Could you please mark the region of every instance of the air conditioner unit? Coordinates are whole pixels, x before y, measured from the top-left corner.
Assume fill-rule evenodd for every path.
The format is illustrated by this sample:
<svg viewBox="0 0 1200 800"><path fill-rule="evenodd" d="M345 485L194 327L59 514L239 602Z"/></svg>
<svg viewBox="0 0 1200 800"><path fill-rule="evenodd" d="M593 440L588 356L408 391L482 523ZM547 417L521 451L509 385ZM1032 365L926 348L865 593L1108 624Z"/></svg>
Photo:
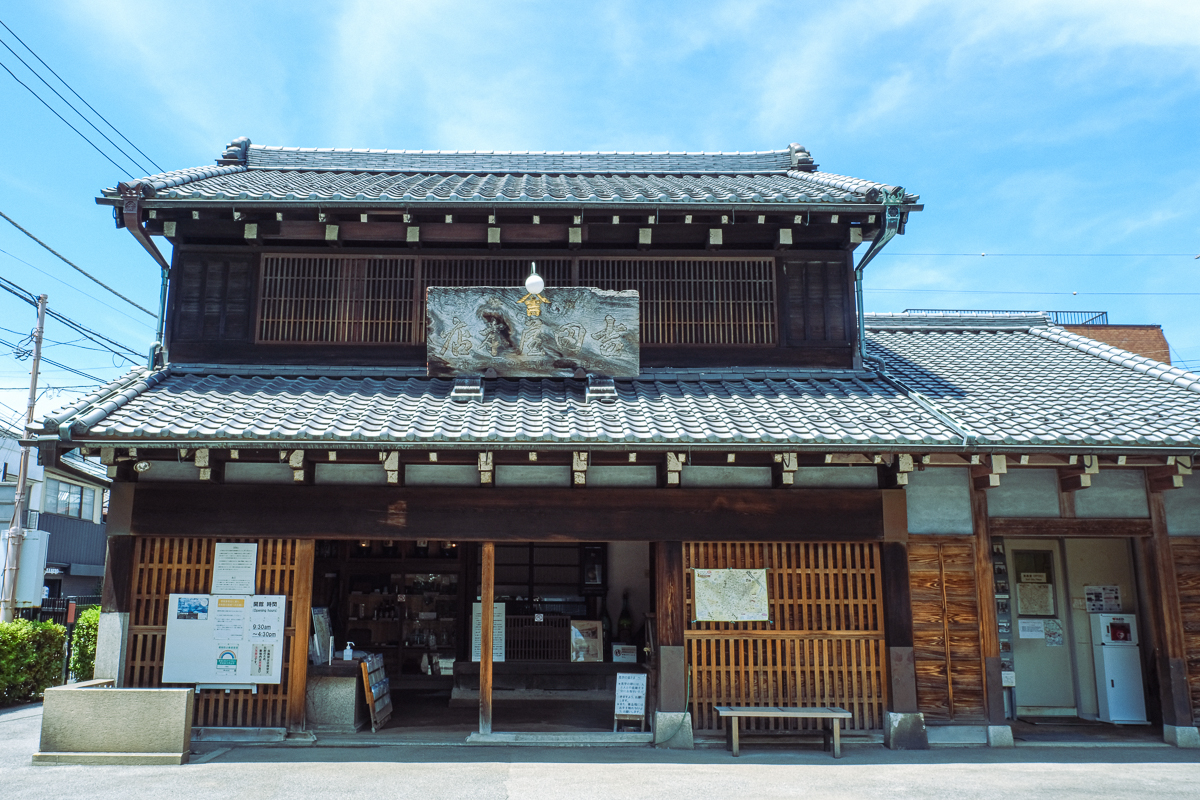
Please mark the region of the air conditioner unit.
<svg viewBox="0 0 1200 800"><path fill-rule="evenodd" d="M17 534L25 536L20 551L16 588L16 608L29 607L40 608L42 604L44 580L46 566L49 536L48 532L28 528ZM6 558L8 551L9 530L5 529L0 537L0 553Z"/></svg>

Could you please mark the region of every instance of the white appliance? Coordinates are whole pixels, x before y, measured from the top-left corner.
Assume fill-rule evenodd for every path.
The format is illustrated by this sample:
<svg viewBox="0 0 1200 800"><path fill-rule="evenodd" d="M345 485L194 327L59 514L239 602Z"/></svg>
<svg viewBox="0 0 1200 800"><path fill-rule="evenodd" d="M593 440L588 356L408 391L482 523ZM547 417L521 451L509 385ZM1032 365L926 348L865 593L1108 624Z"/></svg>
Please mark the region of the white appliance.
<svg viewBox="0 0 1200 800"><path fill-rule="evenodd" d="M49 532L38 530L26 529L20 532L24 537L18 559L18 567L16 585L16 608L40 608L42 604L49 536ZM6 559L8 550L8 532L6 528L0 536L0 564Z"/></svg>
<svg viewBox="0 0 1200 800"><path fill-rule="evenodd" d="M1136 619L1133 615L1101 613L1092 613L1090 618L1100 720L1120 724L1147 724Z"/></svg>

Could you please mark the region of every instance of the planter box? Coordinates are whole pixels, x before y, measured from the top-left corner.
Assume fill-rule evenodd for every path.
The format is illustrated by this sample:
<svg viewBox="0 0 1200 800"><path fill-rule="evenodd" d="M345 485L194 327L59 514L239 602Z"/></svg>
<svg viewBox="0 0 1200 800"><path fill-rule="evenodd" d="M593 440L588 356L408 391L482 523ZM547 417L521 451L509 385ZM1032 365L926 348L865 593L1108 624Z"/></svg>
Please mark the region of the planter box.
<svg viewBox="0 0 1200 800"><path fill-rule="evenodd" d="M103 679L47 689L44 694L40 749L33 757L33 764L186 764L190 751L194 703L194 689L153 689L113 688L113 680Z"/></svg>

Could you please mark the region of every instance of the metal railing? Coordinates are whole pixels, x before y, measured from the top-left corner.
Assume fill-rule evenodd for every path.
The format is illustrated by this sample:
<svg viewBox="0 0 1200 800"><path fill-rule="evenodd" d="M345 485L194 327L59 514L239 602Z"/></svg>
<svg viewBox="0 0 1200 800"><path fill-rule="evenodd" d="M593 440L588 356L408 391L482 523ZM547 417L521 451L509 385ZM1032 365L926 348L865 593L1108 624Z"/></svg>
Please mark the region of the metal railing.
<svg viewBox="0 0 1200 800"><path fill-rule="evenodd" d="M43 599L41 608L18 608L15 613L18 618L34 621L52 621L60 625L66 625L69 602L75 602L77 614L89 606L100 605L101 595L86 595Z"/></svg>
<svg viewBox="0 0 1200 800"><path fill-rule="evenodd" d="M945 316L973 315L1010 316L1025 316L1035 314L1047 314L1050 318L1051 322L1057 325L1108 325L1108 311L1060 311L957 309L906 309L902 313Z"/></svg>

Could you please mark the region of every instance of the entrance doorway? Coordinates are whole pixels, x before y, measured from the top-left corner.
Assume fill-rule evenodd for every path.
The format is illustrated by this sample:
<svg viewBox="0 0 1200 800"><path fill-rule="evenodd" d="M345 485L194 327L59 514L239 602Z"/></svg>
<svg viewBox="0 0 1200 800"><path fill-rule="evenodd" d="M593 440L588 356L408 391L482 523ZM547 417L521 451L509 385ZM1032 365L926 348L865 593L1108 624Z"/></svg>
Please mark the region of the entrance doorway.
<svg viewBox="0 0 1200 800"><path fill-rule="evenodd" d="M1132 619L1134 628L1138 627L1137 589L1131 539L1115 538L1011 539L993 542L1003 549L1007 573L995 575L998 600L1008 608L999 607L1002 670L1012 673L1012 686L1005 689L1007 717L1035 724L1076 721L1101 721L1110 695L1119 680L1104 674L1105 650L1093 632L1099 613L1119 614ZM1125 675L1126 687L1144 709L1145 691L1139 659L1133 658L1135 675ZM1149 645L1143 639L1137 647L1142 654ZM1101 664L1101 680L1097 681L1097 664Z"/></svg>

